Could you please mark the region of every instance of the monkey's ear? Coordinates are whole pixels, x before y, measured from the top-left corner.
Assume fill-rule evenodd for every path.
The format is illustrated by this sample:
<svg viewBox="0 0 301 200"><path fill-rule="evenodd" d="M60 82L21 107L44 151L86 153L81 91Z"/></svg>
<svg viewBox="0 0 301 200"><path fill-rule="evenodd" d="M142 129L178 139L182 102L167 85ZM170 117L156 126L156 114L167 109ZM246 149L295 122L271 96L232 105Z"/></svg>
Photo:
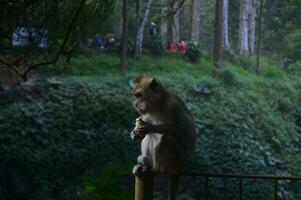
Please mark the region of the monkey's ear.
<svg viewBox="0 0 301 200"><path fill-rule="evenodd" d="M136 78L135 82L138 83L142 80L141 79L145 77L145 75L140 75Z"/></svg>
<svg viewBox="0 0 301 200"><path fill-rule="evenodd" d="M151 80L149 85L151 89L156 90L158 88L159 84L159 83L155 78L151 78L153 79Z"/></svg>

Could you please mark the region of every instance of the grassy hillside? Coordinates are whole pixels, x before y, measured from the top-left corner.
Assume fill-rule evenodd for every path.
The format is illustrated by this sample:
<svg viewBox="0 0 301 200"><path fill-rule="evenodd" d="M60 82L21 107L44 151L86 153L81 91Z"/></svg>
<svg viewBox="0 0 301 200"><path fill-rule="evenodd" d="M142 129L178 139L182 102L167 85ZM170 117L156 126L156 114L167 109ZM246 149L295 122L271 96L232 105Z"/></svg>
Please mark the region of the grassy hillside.
<svg viewBox="0 0 301 200"><path fill-rule="evenodd" d="M164 57L157 57L150 55L144 56L138 60L129 59L128 69L126 72L126 76L141 74L145 74L156 76L161 75L167 77L178 75L188 75L197 78L202 78L203 76L210 75L212 70L212 62L209 57L205 55L196 63L191 63L184 61L184 55L181 53L165 53ZM113 52L107 52L91 50L86 50L73 59L70 65L62 61L53 67L52 71L56 74L64 75L91 76L112 77L119 76L119 57ZM255 74L255 65L256 57L247 57L249 58L229 55L224 63L224 68L233 70L241 76L251 78L258 78ZM261 60L261 78L280 78L282 79L288 76L281 66L276 63L276 58L271 57L267 58L263 57ZM300 74L299 63L290 67L290 76L296 75Z"/></svg>
<svg viewBox="0 0 301 200"><path fill-rule="evenodd" d="M154 58L148 55L138 61L130 60L128 70L124 76L119 75L118 69L119 59L115 55L93 52L88 55L77 56L70 65L61 62L46 72L51 74L51 79L44 75L30 86L24 84L6 94L0 101L1 108L0 117L0 159L4 161L0 166L0 196L6 196L3 170L10 162L16 162L27 169L27 173L33 175L33 180L36 191L36 198L42 197L46 199L69 190L78 182L76 177L83 174L95 174L106 162L120 160L133 163L139 152L139 143L130 140L129 134L133 127L137 115L131 106L131 81L140 73L158 77L161 82L169 89L177 92L184 100L193 114L198 128L197 146L192 163L193 169L211 172L286 174L298 175L301 171L300 140L300 131L299 127L301 120L300 111L301 80L294 76L287 74L279 66L263 61L262 75L258 77L254 73L252 68L253 58L246 60L238 58L240 64L225 63L225 70L218 79L211 77L211 61L204 57L199 63L191 64L182 60L180 55L168 55L164 58ZM245 182L246 191L244 198L262 200L270 198L271 192L271 183L265 181L261 182ZM211 180L211 199L233 199L235 194L235 180L229 180L226 188L222 180ZM288 199L298 199L300 185L284 182L280 186L280 192ZM182 186L181 191L190 192L186 195L195 200L201 192L201 180L189 180L199 187L186 188ZM157 193L158 199L161 193Z"/></svg>

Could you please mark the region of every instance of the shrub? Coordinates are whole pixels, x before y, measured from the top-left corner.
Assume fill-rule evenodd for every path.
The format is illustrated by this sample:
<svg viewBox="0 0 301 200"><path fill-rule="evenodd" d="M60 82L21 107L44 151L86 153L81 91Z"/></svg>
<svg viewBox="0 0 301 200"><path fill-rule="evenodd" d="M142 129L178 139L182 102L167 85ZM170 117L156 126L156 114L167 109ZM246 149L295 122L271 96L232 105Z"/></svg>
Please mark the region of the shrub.
<svg viewBox="0 0 301 200"><path fill-rule="evenodd" d="M196 42L189 42L188 45L188 49L185 53L184 55L186 60L188 60L190 62L195 62L199 61L199 60L201 56L201 51L199 47L199 44Z"/></svg>
<svg viewBox="0 0 301 200"><path fill-rule="evenodd" d="M233 70L227 69L223 71L221 75L221 79L224 84L230 86L231 86L235 85L237 82L237 75Z"/></svg>
<svg viewBox="0 0 301 200"><path fill-rule="evenodd" d="M293 63L301 59L301 29L296 29L298 30L293 31L288 34L287 35L285 41L284 54L284 58L288 60L285 61L289 64Z"/></svg>
<svg viewBox="0 0 301 200"><path fill-rule="evenodd" d="M164 48L161 36L160 34L156 34L153 38L152 36L150 50L153 55L158 56L162 56L164 52Z"/></svg>
<svg viewBox="0 0 301 200"><path fill-rule="evenodd" d="M127 45L128 44L127 48L128 46L127 52L127 56L133 56L134 54L134 42L132 40L128 40L128 41ZM117 48L116 54L119 56L121 52L122 45L121 41L117 43L116 46L117 47L116 50Z"/></svg>
<svg viewBox="0 0 301 200"><path fill-rule="evenodd" d="M129 135L133 125L132 120L136 118L129 99L129 89L127 85L112 84L103 82L87 81L83 80L79 81L69 79L54 87L47 82L43 81L38 89L29 93L21 89L13 94L9 101L1 101L3 106L0 115L0 158L1 162L0 169L0 199L8 199L6 192L6 181L4 172L9 163L18 161L23 166L28 169L27 175L31 176L35 190L36 199L48 199L66 191L78 182L75 177L95 171L99 171L104 163L119 160L127 162L134 161L138 151L138 146L130 140ZM112 93L107 93L110 88L121 88Z"/></svg>
<svg viewBox="0 0 301 200"><path fill-rule="evenodd" d="M130 197L130 193L120 186L120 180L122 176L130 174L131 172L132 165L130 164L125 164L117 162L113 162L104 170L102 172L99 176L80 176L79 178L83 184L84 186L84 192L92 196L89 198L93 197L99 199L122 200L127 200L131 199Z"/></svg>

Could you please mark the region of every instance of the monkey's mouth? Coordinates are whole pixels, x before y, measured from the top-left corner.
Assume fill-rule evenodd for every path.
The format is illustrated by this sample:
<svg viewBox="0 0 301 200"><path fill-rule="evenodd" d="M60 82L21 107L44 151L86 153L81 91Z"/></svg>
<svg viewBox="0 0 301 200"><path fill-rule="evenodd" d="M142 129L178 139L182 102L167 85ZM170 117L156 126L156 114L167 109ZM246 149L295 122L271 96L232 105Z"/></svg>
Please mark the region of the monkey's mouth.
<svg viewBox="0 0 301 200"><path fill-rule="evenodd" d="M135 107L136 111L140 114L142 115L146 113L146 110L144 109L140 109L142 108Z"/></svg>
<svg viewBox="0 0 301 200"><path fill-rule="evenodd" d="M136 111L140 114L145 114L146 113L146 109L144 107L136 105L137 104L133 103L133 106Z"/></svg>
<svg viewBox="0 0 301 200"><path fill-rule="evenodd" d="M138 112L141 114L145 114L147 112L143 109L138 109Z"/></svg>

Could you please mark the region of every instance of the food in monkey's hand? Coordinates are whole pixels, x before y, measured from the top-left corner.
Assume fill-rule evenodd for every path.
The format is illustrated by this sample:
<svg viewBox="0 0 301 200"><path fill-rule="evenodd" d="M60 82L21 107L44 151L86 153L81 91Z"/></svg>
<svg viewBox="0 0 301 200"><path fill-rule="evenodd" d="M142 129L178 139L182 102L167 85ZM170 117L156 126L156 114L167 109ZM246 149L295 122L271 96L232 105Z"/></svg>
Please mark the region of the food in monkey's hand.
<svg viewBox="0 0 301 200"><path fill-rule="evenodd" d="M141 131L140 130L144 123L141 117L137 117L139 118L136 118L135 124L135 128L133 130L130 135L133 140L137 140L141 141L144 138L145 134Z"/></svg>

